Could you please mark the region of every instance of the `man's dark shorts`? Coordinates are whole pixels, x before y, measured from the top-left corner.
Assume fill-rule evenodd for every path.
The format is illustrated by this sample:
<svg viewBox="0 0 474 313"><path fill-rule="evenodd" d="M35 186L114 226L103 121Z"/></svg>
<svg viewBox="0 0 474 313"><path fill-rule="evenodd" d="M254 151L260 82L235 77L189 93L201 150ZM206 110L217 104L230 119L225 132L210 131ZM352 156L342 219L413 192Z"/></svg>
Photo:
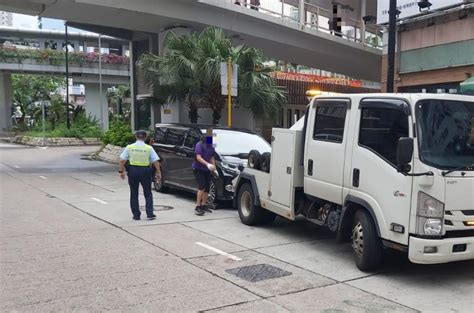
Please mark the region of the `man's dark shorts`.
<svg viewBox="0 0 474 313"><path fill-rule="evenodd" d="M194 170L194 175L198 184L198 189L200 190L204 190L205 192L209 192L210 185L211 181L211 176L210 171L196 170Z"/></svg>

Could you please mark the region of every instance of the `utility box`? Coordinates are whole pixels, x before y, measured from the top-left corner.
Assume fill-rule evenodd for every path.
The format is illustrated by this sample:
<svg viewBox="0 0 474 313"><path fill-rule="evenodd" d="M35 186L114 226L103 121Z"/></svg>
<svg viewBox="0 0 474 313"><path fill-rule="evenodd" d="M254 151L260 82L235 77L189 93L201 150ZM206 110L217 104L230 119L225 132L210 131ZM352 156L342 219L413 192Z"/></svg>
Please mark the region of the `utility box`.
<svg viewBox="0 0 474 313"><path fill-rule="evenodd" d="M303 187L303 132L299 130L272 128L272 151L270 169L271 176L270 187L270 200L292 209L295 188Z"/></svg>

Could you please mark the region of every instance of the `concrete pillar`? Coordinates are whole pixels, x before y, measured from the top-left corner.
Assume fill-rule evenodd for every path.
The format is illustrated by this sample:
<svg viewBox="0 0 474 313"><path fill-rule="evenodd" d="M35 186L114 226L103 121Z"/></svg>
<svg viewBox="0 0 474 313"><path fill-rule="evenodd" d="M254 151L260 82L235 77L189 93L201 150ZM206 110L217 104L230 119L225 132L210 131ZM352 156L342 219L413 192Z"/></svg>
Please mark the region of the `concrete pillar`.
<svg viewBox="0 0 474 313"><path fill-rule="evenodd" d="M124 56L126 55L126 50L130 49L129 48L129 45L123 44L122 47L121 55Z"/></svg>
<svg viewBox="0 0 474 313"><path fill-rule="evenodd" d="M101 110L100 106L101 100L99 84L97 83L85 83L85 106L86 114L93 116L101 122ZM103 85L102 103L102 107L103 127L105 131L109 128L109 121L108 106L106 96L106 91L109 86Z"/></svg>
<svg viewBox="0 0 474 313"><path fill-rule="evenodd" d="M74 45L74 52L80 52L80 42L78 41L74 41L70 43Z"/></svg>
<svg viewBox="0 0 474 313"><path fill-rule="evenodd" d="M365 29L366 31L365 23L363 19L363 17L367 15L366 12L366 0L360 0L360 26L361 24L360 30L361 42L364 43L365 43Z"/></svg>
<svg viewBox="0 0 474 313"><path fill-rule="evenodd" d="M0 131L4 131L10 129L12 125L11 115L12 99L11 74L4 73L0 73Z"/></svg>
<svg viewBox="0 0 474 313"><path fill-rule="evenodd" d="M306 21L305 20L306 14L304 4L305 1L303 0L299 0L298 13L299 11L299 23L303 26L304 26Z"/></svg>
<svg viewBox="0 0 474 313"><path fill-rule="evenodd" d="M136 112L135 114L136 106L136 88L137 88L135 76L136 75L135 70L135 55L134 57L135 51L135 47L134 43L131 41L129 42L130 48L130 83L131 105L131 114L130 112L131 127L132 131L135 130L135 118Z"/></svg>
<svg viewBox="0 0 474 313"><path fill-rule="evenodd" d="M45 44L45 39L40 39L39 42L39 49L42 50L46 49Z"/></svg>

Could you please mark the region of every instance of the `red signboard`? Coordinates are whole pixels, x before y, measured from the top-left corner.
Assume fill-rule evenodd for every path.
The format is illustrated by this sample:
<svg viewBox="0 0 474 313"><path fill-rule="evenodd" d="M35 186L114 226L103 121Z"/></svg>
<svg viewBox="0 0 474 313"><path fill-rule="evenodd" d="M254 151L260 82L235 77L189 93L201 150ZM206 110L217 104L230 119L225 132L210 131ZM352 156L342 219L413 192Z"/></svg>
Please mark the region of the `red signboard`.
<svg viewBox="0 0 474 313"><path fill-rule="evenodd" d="M324 76L309 74L298 73L284 72L272 72L272 76L277 79L287 80L294 81L311 82L320 83L326 83L340 85L358 87L363 87L362 81L358 80L354 80L338 78Z"/></svg>

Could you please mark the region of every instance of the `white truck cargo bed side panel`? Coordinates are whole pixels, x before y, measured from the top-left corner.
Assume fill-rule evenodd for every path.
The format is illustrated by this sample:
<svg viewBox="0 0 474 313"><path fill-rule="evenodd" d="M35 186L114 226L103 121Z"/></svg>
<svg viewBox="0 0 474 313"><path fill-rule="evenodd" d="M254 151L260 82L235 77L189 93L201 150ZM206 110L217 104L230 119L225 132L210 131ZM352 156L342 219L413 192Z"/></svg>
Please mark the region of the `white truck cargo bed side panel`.
<svg viewBox="0 0 474 313"><path fill-rule="evenodd" d="M271 191L270 200L271 200L287 207L291 206L293 182L295 157L296 145L295 147L296 138L295 131L274 128L272 132L272 149L271 168L270 172L271 174L270 185Z"/></svg>

